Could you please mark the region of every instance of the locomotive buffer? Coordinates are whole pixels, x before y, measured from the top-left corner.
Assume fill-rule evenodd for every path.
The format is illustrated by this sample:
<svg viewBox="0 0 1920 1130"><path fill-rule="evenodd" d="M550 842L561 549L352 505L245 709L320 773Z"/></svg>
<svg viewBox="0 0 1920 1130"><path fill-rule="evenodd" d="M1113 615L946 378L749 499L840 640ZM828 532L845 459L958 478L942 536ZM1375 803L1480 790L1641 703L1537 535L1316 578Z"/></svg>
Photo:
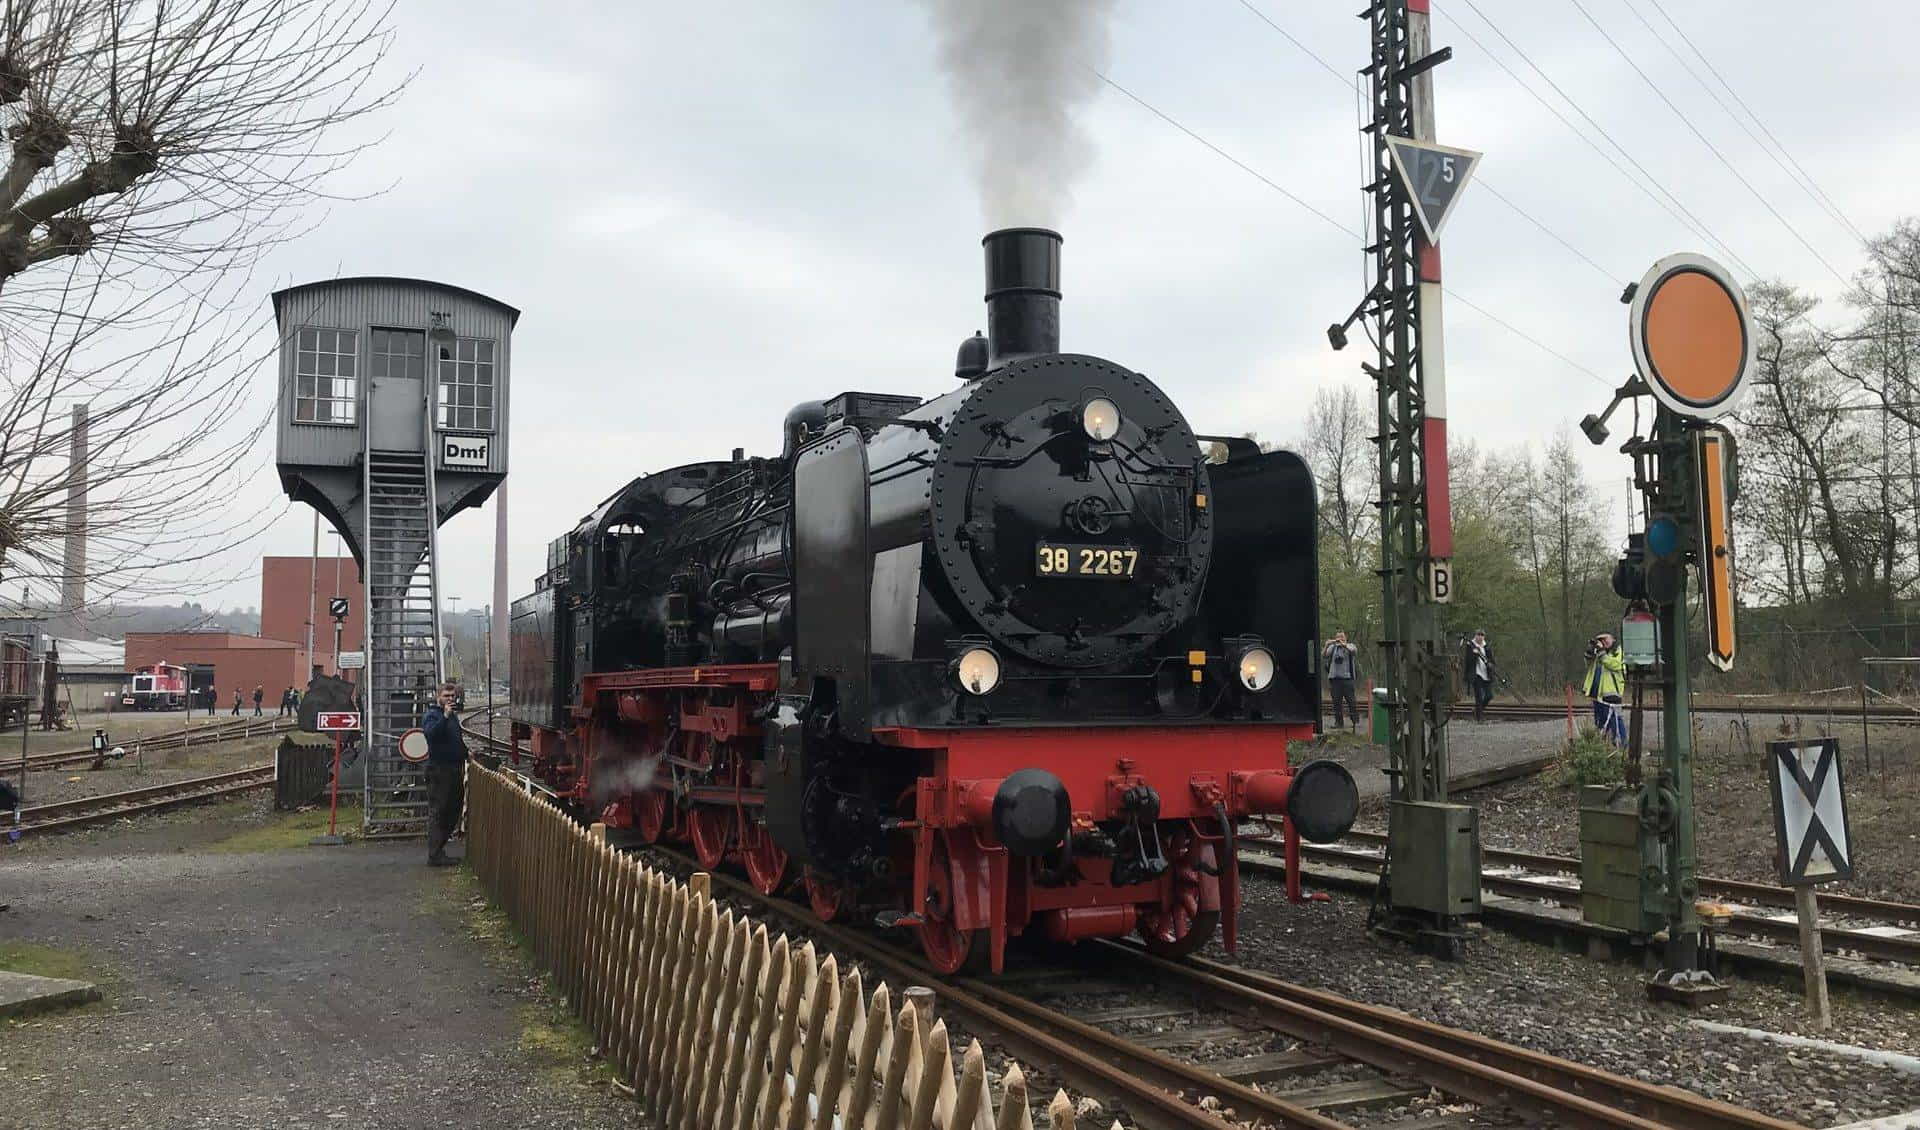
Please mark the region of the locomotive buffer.
<svg viewBox="0 0 1920 1130"><path fill-rule="evenodd" d="M1439 233L1481 155L1435 144L1431 69L1452 56L1450 47L1431 52L1429 0L1375 0L1366 13L1372 38L1370 77L1373 117L1366 129L1373 137L1372 181L1364 187L1374 204L1377 241L1365 249L1372 258L1374 285L1350 315L1327 331L1333 349L1345 347L1348 329L1363 316L1372 318L1378 362L1363 367L1377 384L1383 625L1382 629L1391 792L1388 850L1380 888L1385 913L1374 919L1374 927L1448 956L1458 956L1465 943L1463 920L1480 912L1478 809L1448 803L1447 721L1452 697L1452 659L1444 646L1438 608L1453 599L1452 550L1446 434Z"/></svg>

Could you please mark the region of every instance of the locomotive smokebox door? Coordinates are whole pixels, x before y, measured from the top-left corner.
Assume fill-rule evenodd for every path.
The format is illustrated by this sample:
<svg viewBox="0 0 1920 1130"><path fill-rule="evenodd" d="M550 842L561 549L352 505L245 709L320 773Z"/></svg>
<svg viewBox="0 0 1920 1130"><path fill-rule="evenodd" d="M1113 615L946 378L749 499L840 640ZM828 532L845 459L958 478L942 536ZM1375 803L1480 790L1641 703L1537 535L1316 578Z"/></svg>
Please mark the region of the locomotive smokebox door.
<svg viewBox="0 0 1920 1130"><path fill-rule="evenodd" d="M853 739L869 737L869 703L870 579L868 471L864 438L855 427L842 427L803 449L797 457L794 475L794 667L798 674L816 679L831 679L836 692L836 711L841 731Z"/></svg>

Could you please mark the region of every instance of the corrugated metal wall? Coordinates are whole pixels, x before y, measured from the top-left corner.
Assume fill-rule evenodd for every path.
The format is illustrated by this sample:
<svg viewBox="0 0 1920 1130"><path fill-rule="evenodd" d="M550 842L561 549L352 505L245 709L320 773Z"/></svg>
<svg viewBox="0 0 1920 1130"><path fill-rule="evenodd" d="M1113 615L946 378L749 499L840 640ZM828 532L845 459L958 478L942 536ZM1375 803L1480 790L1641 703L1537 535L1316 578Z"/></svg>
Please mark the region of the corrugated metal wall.
<svg viewBox="0 0 1920 1130"><path fill-rule="evenodd" d="M357 331L359 418L364 426L367 402L367 358L372 327L431 331L439 320L461 338L491 339L497 343L495 386L496 419L485 473L502 474L506 469L510 392L512 311L458 289L427 282L393 279L347 279L286 290L275 296L281 340L278 388L280 403L277 458L282 465L350 466L362 451L362 427L295 423L293 408L296 333L301 326ZM426 402L434 402L430 379ZM437 366L428 365L428 377L433 378Z"/></svg>

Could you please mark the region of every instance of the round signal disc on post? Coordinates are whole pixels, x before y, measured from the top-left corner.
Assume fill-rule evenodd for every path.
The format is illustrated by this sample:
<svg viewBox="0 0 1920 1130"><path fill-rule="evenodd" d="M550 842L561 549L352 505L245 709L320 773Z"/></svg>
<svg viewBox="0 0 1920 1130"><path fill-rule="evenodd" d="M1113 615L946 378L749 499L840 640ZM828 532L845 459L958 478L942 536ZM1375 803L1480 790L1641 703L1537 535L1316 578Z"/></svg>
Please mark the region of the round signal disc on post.
<svg viewBox="0 0 1920 1130"><path fill-rule="evenodd" d="M1705 421L1737 409L1754 365L1755 348L1744 291L1728 270L1712 259L1685 252L1660 259L1639 282L1631 304L1629 322L1631 346L1638 370L1662 404L1681 415Z"/></svg>
<svg viewBox="0 0 1920 1130"><path fill-rule="evenodd" d="M412 763L425 762L429 753L428 741L422 729L412 728L402 733L397 740L398 751L403 758Z"/></svg>

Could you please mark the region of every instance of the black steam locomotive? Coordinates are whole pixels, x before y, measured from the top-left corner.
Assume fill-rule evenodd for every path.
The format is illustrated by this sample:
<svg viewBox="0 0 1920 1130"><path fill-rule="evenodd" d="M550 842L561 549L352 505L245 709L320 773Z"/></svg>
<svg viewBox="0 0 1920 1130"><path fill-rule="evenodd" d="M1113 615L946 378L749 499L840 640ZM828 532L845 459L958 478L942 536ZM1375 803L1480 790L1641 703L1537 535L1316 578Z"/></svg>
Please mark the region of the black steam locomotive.
<svg viewBox="0 0 1920 1130"><path fill-rule="evenodd" d="M1231 947L1239 898L1233 829L1248 814L1280 814L1290 843L1344 833L1358 806L1352 777L1328 761L1290 769L1286 743L1314 736L1318 723L1315 485L1301 459L1241 440L1196 436L1170 398L1144 375L1098 357L1058 352L1060 236L1044 229L1010 229L986 236L988 331L961 344L953 389L933 398L850 392L789 411L780 455L690 464L635 479L550 547L547 572L512 611L513 731L539 777L603 821L654 839L685 839L708 868L734 858L769 893L797 872L817 913L832 919L865 908L887 924L915 929L937 967L1001 963L1006 937L1036 929L1059 941L1136 932L1160 953L1190 953L1223 924Z"/></svg>

